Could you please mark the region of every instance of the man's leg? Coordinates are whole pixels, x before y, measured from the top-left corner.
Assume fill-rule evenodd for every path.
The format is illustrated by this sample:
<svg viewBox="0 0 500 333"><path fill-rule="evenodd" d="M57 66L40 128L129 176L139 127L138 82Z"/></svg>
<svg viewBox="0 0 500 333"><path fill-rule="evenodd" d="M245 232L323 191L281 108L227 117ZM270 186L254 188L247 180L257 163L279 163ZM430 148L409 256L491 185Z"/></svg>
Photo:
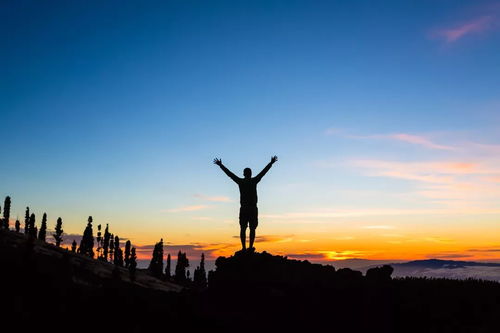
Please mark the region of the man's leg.
<svg viewBox="0 0 500 333"><path fill-rule="evenodd" d="M239 215L240 233L240 239L242 247L242 251L246 251L246 230L248 222L247 221L246 212L244 208L245 207L240 207Z"/></svg>
<svg viewBox="0 0 500 333"><path fill-rule="evenodd" d="M240 237L242 248L242 250L246 250L246 225L240 224Z"/></svg>
<svg viewBox="0 0 500 333"><path fill-rule="evenodd" d="M253 246L255 239L256 229L258 225L258 208L256 207L252 210L249 223L250 231L249 235L250 239L249 244L249 249L254 250Z"/></svg>
<svg viewBox="0 0 500 333"><path fill-rule="evenodd" d="M255 230L257 230L253 227L250 227L250 231L249 236L250 237L249 244L249 249L252 249L253 247L254 242L255 238Z"/></svg>

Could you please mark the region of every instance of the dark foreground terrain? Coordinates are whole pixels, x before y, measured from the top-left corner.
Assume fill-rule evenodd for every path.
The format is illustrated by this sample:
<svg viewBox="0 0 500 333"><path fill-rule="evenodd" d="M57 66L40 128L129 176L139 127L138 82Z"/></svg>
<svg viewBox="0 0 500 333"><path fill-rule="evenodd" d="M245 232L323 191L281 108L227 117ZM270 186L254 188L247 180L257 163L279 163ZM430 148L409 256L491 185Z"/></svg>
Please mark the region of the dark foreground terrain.
<svg viewBox="0 0 500 333"><path fill-rule="evenodd" d="M154 278L143 272L137 272L135 282L131 281L127 270L46 244L9 231L0 230L0 317L5 328L13 324L18 332L44 330L79 332L117 332L178 331L189 332L215 329L219 332L266 332L270 331L337 332L500 332L500 284L486 281L413 278L391 279L392 268L388 266L368 271L366 275L348 269L336 270L332 267L261 253L238 255L217 259L215 271L210 273L208 288L200 289L184 287Z"/></svg>

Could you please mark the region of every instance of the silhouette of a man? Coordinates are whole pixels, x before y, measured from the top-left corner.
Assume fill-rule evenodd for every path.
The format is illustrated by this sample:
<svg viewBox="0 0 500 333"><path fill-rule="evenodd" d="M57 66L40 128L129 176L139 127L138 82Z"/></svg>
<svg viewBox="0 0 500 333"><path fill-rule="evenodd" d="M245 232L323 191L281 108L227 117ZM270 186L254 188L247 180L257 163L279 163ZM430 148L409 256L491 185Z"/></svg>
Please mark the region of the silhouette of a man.
<svg viewBox="0 0 500 333"><path fill-rule="evenodd" d="M255 238L255 231L258 225L257 190L257 185L263 177L277 160L277 156L273 156L267 165L256 177L252 178L252 172L250 168L246 168L243 170L244 178L240 178L238 177L223 165L221 159L215 158L213 162L221 168L232 180L238 184L240 192L240 205L241 205L239 214L240 232L240 238L242 246L242 251L246 251L246 230L248 225L250 229L249 251L254 251L255 250L253 246Z"/></svg>

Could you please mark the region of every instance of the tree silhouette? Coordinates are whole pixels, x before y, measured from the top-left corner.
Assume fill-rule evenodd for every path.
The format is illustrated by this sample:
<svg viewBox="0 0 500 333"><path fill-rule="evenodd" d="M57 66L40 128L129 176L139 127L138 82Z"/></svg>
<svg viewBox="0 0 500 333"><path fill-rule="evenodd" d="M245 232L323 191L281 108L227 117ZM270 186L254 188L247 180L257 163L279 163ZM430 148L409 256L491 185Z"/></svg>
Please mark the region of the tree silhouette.
<svg viewBox="0 0 500 333"><path fill-rule="evenodd" d="M130 240L127 240L125 246L125 252L124 257L125 267L129 267L130 263L130 256L131 244Z"/></svg>
<svg viewBox="0 0 500 333"><path fill-rule="evenodd" d="M149 268L148 268L152 275L156 277L161 278L163 270L163 239L161 239L160 242L156 243L152 254L152 258L150 263Z"/></svg>
<svg viewBox="0 0 500 333"><path fill-rule="evenodd" d="M193 280L195 287L202 289L206 287L207 285L207 278L205 268L205 258L204 253L202 253L201 258L200 265L195 269L194 273Z"/></svg>
<svg viewBox="0 0 500 333"><path fill-rule="evenodd" d="M103 257L104 261L107 261L109 249L110 241L110 236L111 236L109 232L109 226L110 225L106 224L105 233L104 231L103 248Z"/></svg>
<svg viewBox="0 0 500 333"><path fill-rule="evenodd" d="M92 223L93 221L92 216L89 216L88 221L88 223L84 231L83 236L80 243L79 250L78 248L79 253L92 257L94 256L93 245L94 247L94 240L92 227Z"/></svg>
<svg viewBox="0 0 500 333"><path fill-rule="evenodd" d="M135 276L137 264L137 261L136 250L134 246L131 250L130 260L128 270L129 268L130 277L131 281L135 281Z"/></svg>
<svg viewBox="0 0 500 333"><path fill-rule="evenodd" d="M165 271L166 279L169 280L171 279L171 255L169 254L168 253L167 258L166 268Z"/></svg>
<svg viewBox="0 0 500 333"><path fill-rule="evenodd" d="M33 213L30 215L29 222L28 234L34 238L38 237L37 236L37 229L35 225L36 221L35 220L36 218L34 213Z"/></svg>
<svg viewBox="0 0 500 333"><path fill-rule="evenodd" d="M102 245L101 228L101 224L99 224L98 227L97 238L96 236L97 244L97 257L100 258L101 256Z"/></svg>
<svg viewBox="0 0 500 333"><path fill-rule="evenodd" d="M38 235L38 239L39 239L45 242L46 240L47 221L47 215L48 214L44 213L42 219L40 229Z"/></svg>
<svg viewBox="0 0 500 333"><path fill-rule="evenodd" d="M115 251L114 264L121 267L123 266L123 255L122 251L120 247L120 243L119 238L118 236L115 236L114 243Z"/></svg>
<svg viewBox="0 0 500 333"><path fill-rule="evenodd" d="M189 261L187 258L186 253L181 253L183 252L179 251L175 270L175 275L174 280L178 283L185 283L187 278L186 274L186 270L189 266Z"/></svg>
<svg viewBox="0 0 500 333"><path fill-rule="evenodd" d="M56 246L59 247L63 240L62 237L63 232L62 225L62 220L60 216L57 220L55 229L55 233L53 235L54 238L56 243Z"/></svg>
<svg viewBox="0 0 500 333"><path fill-rule="evenodd" d="M6 229L9 229L10 212L11 206L11 200L10 196L8 196L5 198L4 205L2 227Z"/></svg>
<svg viewBox="0 0 500 333"><path fill-rule="evenodd" d="M30 211L29 207L26 207L25 217L25 221L24 232L25 234L29 234L30 218Z"/></svg>
<svg viewBox="0 0 500 333"><path fill-rule="evenodd" d="M20 231L20 223L19 219L16 219L15 226L15 230L18 234Z"/></svg>
<svg viewBox="0 0 500 333"><path fill-rule="evenodd" d="M114 262L114 238L113 234L110 234L109 252L110 262Z"/></svg>
<svg viewBox="0 0 500 333"><path fill-rule="evenodd" d="M76 252L77 245L76 240L73 240L71 248L71 252Z"/></svg>

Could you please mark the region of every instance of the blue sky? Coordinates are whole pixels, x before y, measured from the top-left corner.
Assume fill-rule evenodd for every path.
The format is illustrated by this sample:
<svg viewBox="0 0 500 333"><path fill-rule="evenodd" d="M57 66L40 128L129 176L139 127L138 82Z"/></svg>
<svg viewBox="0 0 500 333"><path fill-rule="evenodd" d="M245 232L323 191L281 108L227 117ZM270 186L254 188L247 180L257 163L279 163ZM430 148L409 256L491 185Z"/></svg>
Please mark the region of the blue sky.
<svg viewBox="0 0 500 333"><path fill-rule="evenodd" d="M499 230L495 223L500 215L497 160L499 148L500 26L500 2L490 1L355 1L179 1L139 2L7 1L0 4L0 98L2 157L0 168L0 195L12 195L14 212L22 217L26 204L40 214L45 210L53 220L62 215L68 231L79 232L90 214L99 223L110 222L119 233L134 237L140 243L150 243L161 235L175 243L236 244L238 190L211 162L216 155L237 174L249 165L256 173L276 153L280 159L260 187L261 234L277 236L289 249L315 254L350 251L375 258L386 257L384 237L364 232L396 229L403 240L416 238L416 229L428 233L421 238L451 240L440 250L464 253L469 245L494 246L490 238L466 236L479 218L481 234ZM431 247L423 245L406 248L405 257L427 255ZM364 238L382 239L373 246L379 250L357 249ZM355 220L337 216L334 209L358 210ZM449 221L464 221L459 236L450 231ZM340 244L333 238L358 240L350 245ZM457 187L463 190L463 197L456 198ZM333 235L329 242L321 238L326 234ZM299 240L311 247L297 247Z"/></svg>

